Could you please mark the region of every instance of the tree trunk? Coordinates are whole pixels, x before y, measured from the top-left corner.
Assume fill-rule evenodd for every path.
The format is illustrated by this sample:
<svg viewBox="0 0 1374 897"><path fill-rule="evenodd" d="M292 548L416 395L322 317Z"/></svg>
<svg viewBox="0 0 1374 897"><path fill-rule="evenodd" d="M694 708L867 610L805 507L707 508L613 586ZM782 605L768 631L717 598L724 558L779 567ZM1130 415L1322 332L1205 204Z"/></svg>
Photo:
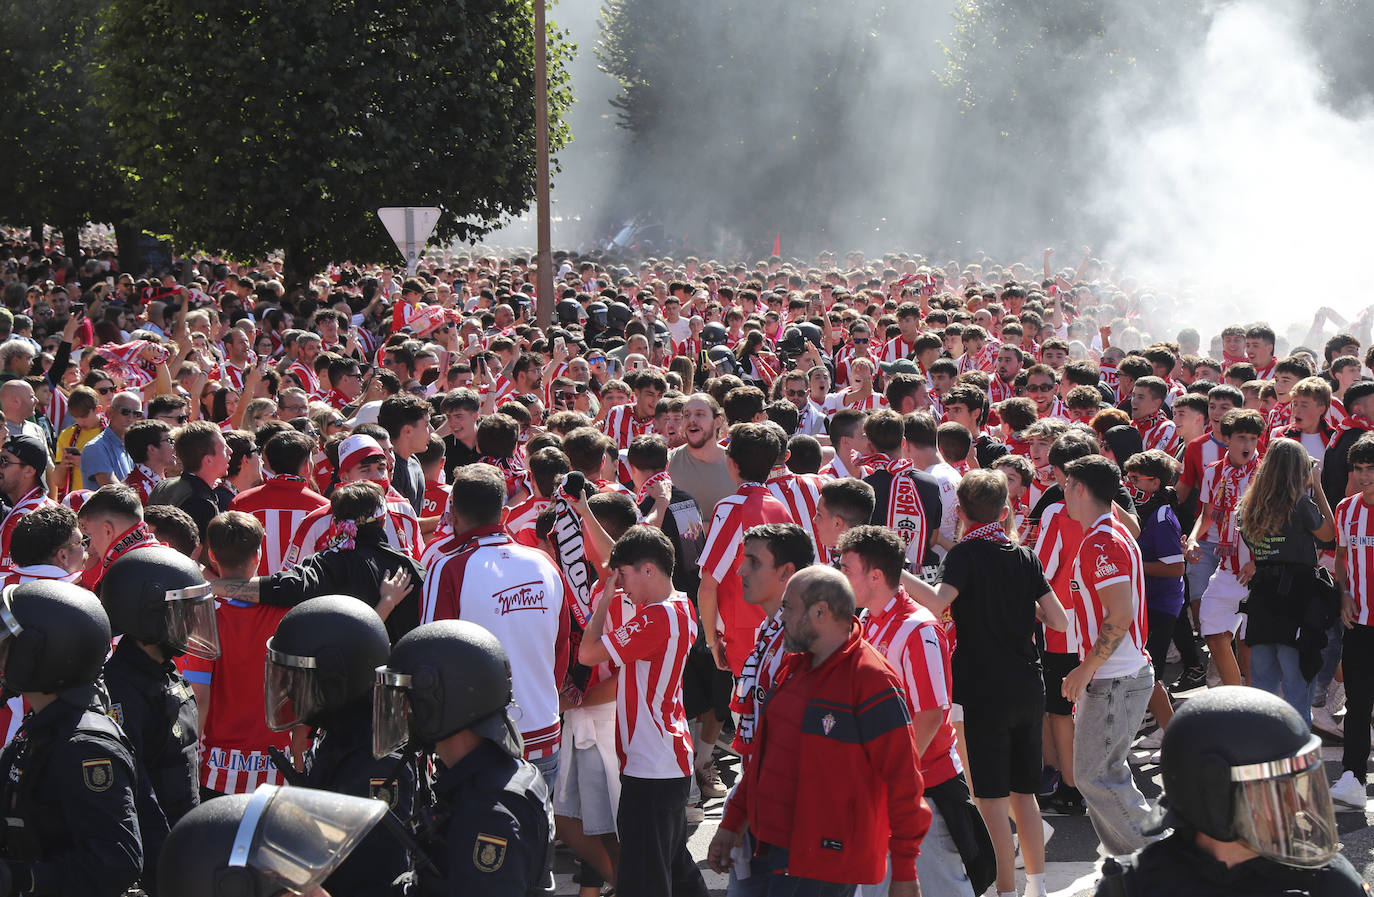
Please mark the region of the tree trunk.
<svg viewBox="0 0 1374 897"><path fill-rule="evenodd" d="M30 242L38 244L41 248L44 244L44 225L41 222L30 224Z"/></svg>
<svg viewBox="0 0 1374 897"><path fill-rule="evenodd" d="M283 284L288 294L305 287L313 276L319 272L321 268L319 260L301 244L287 246L284 254L283 271Z"/></svg>
<svg viewBox="0 0 1374 897"><path fill-rule="evenodd" d="M121 273L127 273L136 278L141 274L143 266L139 246L141 230L129 221L124 221L115 224L115 233L117 244L118 265Z"/></svg>
<svg viewBox="0 0 1374 897"><path fill-rule="evenodd" d="M64 255L75 264L79 264L80 256L80 225L67 224L62 227L62 233L64 245Z"/></svg>

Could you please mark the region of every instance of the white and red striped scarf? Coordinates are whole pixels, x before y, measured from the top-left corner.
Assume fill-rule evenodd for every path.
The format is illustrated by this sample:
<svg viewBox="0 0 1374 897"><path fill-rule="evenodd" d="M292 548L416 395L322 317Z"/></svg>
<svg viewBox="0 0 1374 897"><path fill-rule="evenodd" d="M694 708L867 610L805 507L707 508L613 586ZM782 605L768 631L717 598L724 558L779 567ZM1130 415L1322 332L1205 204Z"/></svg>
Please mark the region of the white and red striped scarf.
<svg viewBox="0 0 1374 897"><path fill-rule="evenodd" d="M745 661L731 697L730 709L740 715L732 745L733 749L742 754L747 753L755 735L759 710L758 697L771 691L772 682L760 683L760 672L768 670L782 650L784 640L778 636L783 627L780 614L765 618L759 626L754 646Z"/></svg>
<svg viewBox="0 0 1374 897"><path fill-rule="evenodd" d="M1362 414L1355 413L1346 415L1335 428L1328 442L1327 449L1331 451L1344 433L1356 430L1366 432L1374 431L1374 423Z"/></svg>
<svg viewBox="0 0 1374 897"><path fill-rule="evenodd" d="M654 474L645 480L636 493L636 504L642 503L648 496L650 489L655 485L661 482L666 482L671 490L672 486L671 478L667 470L664 470Z"/></svg>
<svg viewBox="0 0 1374 897"><path fill-rule="evenodd" d="M1009 538L1002 523L999 520L976 527L969 531L960 539L960 543L975 540L981 540L995 542L1010 542Z"/></svg>

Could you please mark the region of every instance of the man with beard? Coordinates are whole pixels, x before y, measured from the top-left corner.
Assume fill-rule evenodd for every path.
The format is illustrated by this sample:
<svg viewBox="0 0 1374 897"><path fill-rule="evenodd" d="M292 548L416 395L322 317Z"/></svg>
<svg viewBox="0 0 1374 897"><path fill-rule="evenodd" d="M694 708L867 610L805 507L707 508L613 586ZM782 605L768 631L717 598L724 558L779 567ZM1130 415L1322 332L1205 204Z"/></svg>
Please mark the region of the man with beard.
<svg viewBox="0 0 1374 897"><path fill-rule="evenodd" d="M723 413L716 400L703 392L689 396L683 407L683 433L686 443L670 452L668 470L673 482L696 499L700 508L713 508L723 498L734 493L737 488L728 471L725 451L717 442L717 432Z"/></svg>
<svg viewBox="0 0 1374 897"><path fill-rule="evenodd" d="M922 797L919 753L901 680L876 650L863 639L854 615L855 597L843 575L830 567L812 566L793 574L784 591L781 614L786 649L795 652L783 659L774 688L758 722L751 759L727 804L722 822L708 849L708 865L720 874L733 868L745 824L760 848L749 852L749 874L770 882L769 892L820 893L819 883L871 884L883 880L891 857L891 897L920 894L915 865L920 841L929 827L931 814ZM816 787L816 770L842 770L846 774L826 787Z"/></svg>

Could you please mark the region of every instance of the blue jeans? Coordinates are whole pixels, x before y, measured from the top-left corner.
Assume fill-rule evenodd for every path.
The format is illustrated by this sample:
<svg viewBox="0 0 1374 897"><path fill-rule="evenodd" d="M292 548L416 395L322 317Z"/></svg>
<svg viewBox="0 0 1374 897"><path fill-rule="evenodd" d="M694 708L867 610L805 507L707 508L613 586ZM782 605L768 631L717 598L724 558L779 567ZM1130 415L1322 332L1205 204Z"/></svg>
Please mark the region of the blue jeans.
<svg viewBox="0 0 1374 897"><path fill-rule="evenodd" d="M1134 674L1121 677L1094 679L1086 686L1075 707L1074 772L1077 787L1083 795L1091 822L1104 848L1112 855L1130 854L1151 841L1142 831L1150 812L1150 806L1136 786L1128 761L1129 748L1144 715L1154 684L1153 669L1146 663Z"/></svg>
<svg viewBox="0 0 1374 897"><path fill-rule="evenodd" d="M930 827L921 842L921 851L917 858L917 873L923 894L957 897L973 897L971 882L961 856L935 803L927 801L932 817ZM872 885L858 885L856 897L888 897L891 881L890 860L888 873L883 882Z"/></svg>
<svg viewBox="0 0 1374 897"><path fill-rule="evenodd" d="M790 876L786 874L789 857L789 850L771 846L765 855L751 857L749 877L739 880L732 869L727 893L728 897L853 897L857 885L827 882Z"/></svg>
<svg viewBox="0 0 1374 897"><path fill-rule="evenodd" d="M1220 560L1217 553L1217 542L1213 540L1205 540L1198 543L1200 557L1198 561L1187 565L1185 574L1188 585L1188 596L1190 601L1198 601L1206 591L1208 582L1218 567Z"/></svg>
<svg viewBox="0 0 1374 897"><path fill-rule="evenodd" d="M1318 691L1324 694L1333 679L1337 668L1342 658L1342 648L1345 632L1344 626L1339 617L1327 632L1328 640L1321 653L1322 665L1314 681L1314 690L1313 699Z"/></svg>
<svg viewBox="0 0 1374 897"><path fill-rule="evenodd" d="M559 761L559 752L555 750L553 754L529 761L539 770L544 779L551 795L555 793L558 775Z"/></svg>
<svg viewBox="0 0 1374 897"><path fill-rule="evenodd" d="M1311 707L1316 687L1316 680L1306 680L1300 671L1298 650L1292 646L1276 644L1251 645L1250 652L1250 666L1251 684L1255 687L1281 697L1297 710L1307 724L1311 724Z"/></svg>

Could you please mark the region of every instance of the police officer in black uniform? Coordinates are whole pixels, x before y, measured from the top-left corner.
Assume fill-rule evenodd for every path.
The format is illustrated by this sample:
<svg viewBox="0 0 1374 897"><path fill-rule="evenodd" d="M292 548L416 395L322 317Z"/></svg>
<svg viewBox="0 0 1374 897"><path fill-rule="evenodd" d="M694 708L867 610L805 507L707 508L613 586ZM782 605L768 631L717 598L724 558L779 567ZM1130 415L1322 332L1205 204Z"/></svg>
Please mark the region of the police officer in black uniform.
<svg viewBox="0 0 1374 897"><path fill-rule="evenodd" d="M297 785L383 800L404 820L413 816L417 777L410 758L394 752L380 758L372 757L372 686L377 668L386 664L391 648L386 628L376 612L360 599L342 595L312 597L284 615L267 645L266 708L268 726L277 732L302 724L318 729L313 747L306 755L306 773ZM386 831L380 829L368 835L324 885L332 897L372 897L386 892L390 885L410 868L405 846Z"/></svg>
<svg viewBox="0 0 1374 897"><path fill-rule="evenodd" d="M111 564L102 582L103 602L114 632L123 636L103 669L110 700L109 714L125 731L169 826L199 804L198 716L194 691L172 661L187 652L209 660L220 656L213 598L197 564L179 552L166 546L150 546L132 550Z"/></svg>
<svg viewBox="0 0 1374 897"><path fill-rule="evenodd" d="M1172 828L1174 833L1126 858L1106 860L1097 897L1234 897L1254 895L1309 894L1318 897L1353 897L1367 893L1360 875L1338 851L1340 845L1329 788L1320 757L1321 742L1287 702L1258 688L1218 687L1186 702L1166 728L1162 746L1163 794L1152 824L1154 834Z"/></svg>
<svg viewBox="0 0 1374 897"><path fill-rule="evenodd" d="M500 642L486 629L469 621L447 620L419 626L396 643L387 666L378 669L374 697L374 756L383 756L409 741L433 750L442 766L434 785L434 805L426 813L422 836L437 872L420 865L415 893L428 897L456 897L479 894L485 897L519 897L552 893L552 812L548 788L535 767L523 759L522 737L505 711L511 699L510 666Z"/></svg>
<svg viewBox="0 0 1374 897"><path fill-rule="evenodd" d="M145 859L135 805L138 775L132 744L108 714L96 683L110 643L110 623L97 597L79 586L59 581L36 581L17 586L0 598L0 674L6 696L22 694L32 709L13 741L0 752L0 800L6 821L0 867L0 893L116 897L137 882Z"/></svg>
<svg viewBox="0 0 1374 897"><path fill-rule="evenodd" d="M201 805L181 819L169 835L157 875L160 893L181 897L266 897L284 894L319 894L319 887L386 812L386 806L379 801L290 786L262 785L251 794L230 794Z"/></svg>

